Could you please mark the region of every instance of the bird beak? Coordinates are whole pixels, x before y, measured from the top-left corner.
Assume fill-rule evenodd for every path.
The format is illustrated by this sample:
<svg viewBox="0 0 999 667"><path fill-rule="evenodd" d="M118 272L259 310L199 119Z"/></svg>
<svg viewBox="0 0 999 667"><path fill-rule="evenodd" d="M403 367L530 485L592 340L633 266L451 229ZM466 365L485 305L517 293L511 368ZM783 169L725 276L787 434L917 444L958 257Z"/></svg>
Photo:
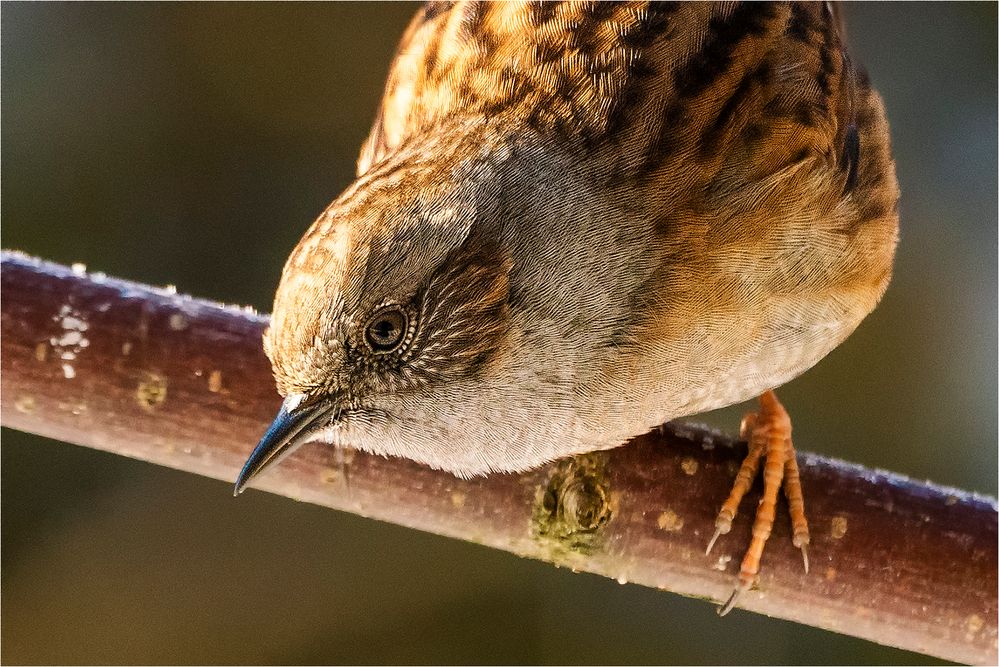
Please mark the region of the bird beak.
<svg viewBox="0 0 999 667"><path fill-rule="evenodd" d="M292 394L285 399L278 414L245 463L235 482L234 496L238 496L252 479L268 467L278 463L309 439L318 427L326 426L325 421L333 411L330 403L326 401L307 401L303 394Z"/></svg>

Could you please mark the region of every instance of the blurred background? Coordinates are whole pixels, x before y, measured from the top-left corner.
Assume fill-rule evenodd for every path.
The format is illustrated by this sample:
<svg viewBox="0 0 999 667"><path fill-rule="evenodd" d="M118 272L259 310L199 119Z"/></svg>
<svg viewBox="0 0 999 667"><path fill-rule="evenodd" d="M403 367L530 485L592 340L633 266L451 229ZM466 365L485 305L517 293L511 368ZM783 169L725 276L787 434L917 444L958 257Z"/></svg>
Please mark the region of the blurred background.
<svg viewBox="0 0 999 667"><path fill-rule="evenodd" d="M235 502L227 484L4 429L2 436L2 662L7 663L429 663L926 663L928 658L740 611L719 622L711 605L544 564L251 491ZM2 244L63 263L82 262L94 270L268 311L283 261L309 222L349 183L399 37L416 4L2 4ZM846 343L780 393L795 419L796 444L801 448L995 496L997 483L997 108L996 6L992 4L865 4L845 7L853 57L866 65L887 103L902 190L902 233L894 281L883 302ZM697 418L734 431L745 405Z"/></svg>

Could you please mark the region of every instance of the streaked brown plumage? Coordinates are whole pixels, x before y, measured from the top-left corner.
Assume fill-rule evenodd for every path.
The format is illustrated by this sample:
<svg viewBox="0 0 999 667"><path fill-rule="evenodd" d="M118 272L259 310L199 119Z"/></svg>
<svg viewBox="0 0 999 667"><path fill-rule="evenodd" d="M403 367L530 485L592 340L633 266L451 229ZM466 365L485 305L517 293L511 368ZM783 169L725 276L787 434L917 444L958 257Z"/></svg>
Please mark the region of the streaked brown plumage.
<svg viewBox="0 0 999 667"><path fill-rule="evenodd" d="M757 570L783 476L795 526L795 544L804 548L808 537L787 417L770 390L805 371L846 338L877 303L889 282L897 232L897 188L882 101L847 56L835 8L821 3L466 3L431 3L418 12L402 39L371 134L361 151L357 180L314 223L287 261L265 343L286 406L247 464L236 488L310 435L381 454L403 456L462 475L527 469L552 459L615 446L663 421L761 396L761 410L746 421L751 454L717 523L726 533L739 499L761 465L768 479L739 584L748 588Z"/></svg>

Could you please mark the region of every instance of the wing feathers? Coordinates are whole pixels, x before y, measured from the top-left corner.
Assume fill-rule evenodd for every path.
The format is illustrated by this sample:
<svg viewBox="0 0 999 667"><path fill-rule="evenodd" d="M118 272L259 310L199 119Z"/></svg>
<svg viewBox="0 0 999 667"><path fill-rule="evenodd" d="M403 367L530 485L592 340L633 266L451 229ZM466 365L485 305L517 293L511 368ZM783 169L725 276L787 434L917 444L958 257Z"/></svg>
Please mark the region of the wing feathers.
<svg viewBox="0 0 999 667"><path fill-rule="evenodd" d="M609 178L652 181L663 171L691 172L690 182L753 181L815 153L842 168L846 184L856 181L859 143L856 104L858 86L842 45L838 9L824 3L496 2L431 3L417 13L404 35L386 85L385 96L358 162L359 176L409 140L459 116L509 117L542 133L553 133L561 144L579 141L592 150L604 145L613 149Z"/></svg>

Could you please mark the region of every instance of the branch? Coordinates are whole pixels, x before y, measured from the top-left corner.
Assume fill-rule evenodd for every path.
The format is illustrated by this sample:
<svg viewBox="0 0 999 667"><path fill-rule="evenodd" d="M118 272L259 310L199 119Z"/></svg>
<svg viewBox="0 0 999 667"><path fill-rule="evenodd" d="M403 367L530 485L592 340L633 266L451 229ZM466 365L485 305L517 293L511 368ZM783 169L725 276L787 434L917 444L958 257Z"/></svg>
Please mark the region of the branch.
<svg viewBox="0 0 999 667"><path fill-rule="evenodd" d="M2 425L231 482L280 403L259 341L267 319L257 314L4 252L2 259ZM750 493L731 533L721 539L710 558L703 553L717 509L729 489L745 446L705 428L672 424L614 450L558 462L527 473L464 480L400 460L309 444L260 479L256 486L289 497L498 548L521 555L685 595L723 600L732 588L742 549L748 543L756 490ZM784 508L768 545L757 590L743 595L739 605L749 610L957 661L994 665L997 654L997 509L994 500L804 453L801 474L812 521L812 574L804 575L798 551L792 547ZM233 502L224 488L218 502Z"/></svg>

